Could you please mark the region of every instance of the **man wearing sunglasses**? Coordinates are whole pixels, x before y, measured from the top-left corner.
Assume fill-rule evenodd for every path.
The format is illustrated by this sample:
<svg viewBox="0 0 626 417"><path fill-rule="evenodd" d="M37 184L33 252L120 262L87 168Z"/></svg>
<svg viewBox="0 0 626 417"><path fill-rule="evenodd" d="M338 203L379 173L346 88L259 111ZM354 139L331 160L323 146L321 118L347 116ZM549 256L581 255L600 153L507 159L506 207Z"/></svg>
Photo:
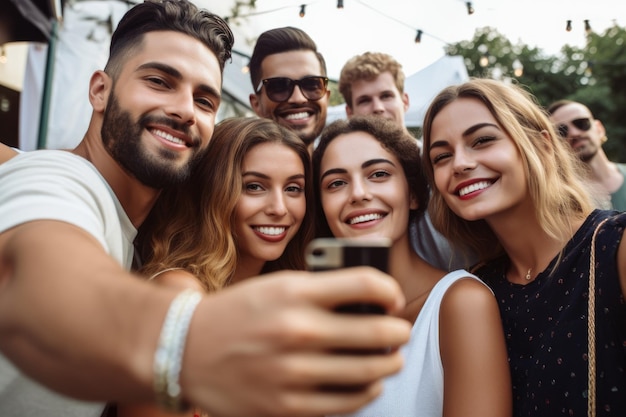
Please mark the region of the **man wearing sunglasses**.
<svg viewBox="0 0 626 417"><path fill-rule="evenodd" d="M592 189L598 193L596 197L599 207L626 211L626 183L624 179L626 175L626 164L610 162L601 145L607 141L606 131L602 123L594 118L588 107L578 102L567 100L559 100L550 105L547 110L551 119L562 138L567 141L577 155L589 168L589 179L592 185Z"/></svg>
<svg viewBox="0 0 626 417"><path fill-rule="evenodd" d="M290 26L269 30L261 34L256 43L249 65L252 84L254 91L250 96L250 103L256 114L260 117L272 119L282 125L295 131L298 135L311 149L315 140L321 132L325 125L330 92L327 88L328 81L324 58L317 50L315 42L302 30Z"/></svg>

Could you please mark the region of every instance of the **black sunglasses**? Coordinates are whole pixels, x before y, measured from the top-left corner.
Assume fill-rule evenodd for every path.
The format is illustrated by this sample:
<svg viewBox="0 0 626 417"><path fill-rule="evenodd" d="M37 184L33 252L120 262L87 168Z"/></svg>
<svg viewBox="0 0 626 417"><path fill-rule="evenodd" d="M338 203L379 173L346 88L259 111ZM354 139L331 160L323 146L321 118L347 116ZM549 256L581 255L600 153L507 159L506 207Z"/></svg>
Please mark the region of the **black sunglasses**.
<svg viewBox="0 0 626 417"><path fill-rule="evenodd" d="M582 131L588 131L591 127L591 118L579 118L571 121L570 123L578 129ZM569 130L568 124L559 124L557 127L559 133L562 138L567 138Z"/></svg>
<svg viewBox="0 0 626 417"><path fill-rule="evenodd" d="M298 80L294 80L286 77L278 77L265 79L260 82L256 90L257 95L264 85L266 93L269 99L275 102L283 102L288 100L291 96L296 85L298 86L306 99L314 101L321 99L325 95L328 81L328 77L318 76L308 76Z"/></svg>

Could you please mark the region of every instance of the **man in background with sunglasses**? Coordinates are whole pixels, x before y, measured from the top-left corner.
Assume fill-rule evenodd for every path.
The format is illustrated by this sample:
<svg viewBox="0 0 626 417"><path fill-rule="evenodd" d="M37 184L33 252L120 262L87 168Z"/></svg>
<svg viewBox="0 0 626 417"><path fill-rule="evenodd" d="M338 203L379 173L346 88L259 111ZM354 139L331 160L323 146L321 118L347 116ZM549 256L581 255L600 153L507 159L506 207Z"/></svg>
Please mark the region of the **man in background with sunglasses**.
<svg viewBox="0 0 626 417"><path fill-rule="evenodd" d="M317 50L315 42L302 30L290 26L266 31L259 36L249 64L251 79L254 93L250 95L250 103L256 114L260 117L272 119L284 126L296 132L312 151L314 141L325 126L330 93L327 87L328 81L324 58Z"/></svg>
<svg viewBox="0 0 626 417"><path fill-rule="evenodd" d="M622 211L626 211L626 183L624 179L626 175L626 164L610 162L601 145L607 141L606 131L601 121L595 119L588 107L578 102L567 100L559 100L550 105L547 110L551 119L562 138L567 141L577 155L589 168L589 179L592 185L592 189L598 193L595 197L598 202L598 206L604 208L611 208Z"/></svg>

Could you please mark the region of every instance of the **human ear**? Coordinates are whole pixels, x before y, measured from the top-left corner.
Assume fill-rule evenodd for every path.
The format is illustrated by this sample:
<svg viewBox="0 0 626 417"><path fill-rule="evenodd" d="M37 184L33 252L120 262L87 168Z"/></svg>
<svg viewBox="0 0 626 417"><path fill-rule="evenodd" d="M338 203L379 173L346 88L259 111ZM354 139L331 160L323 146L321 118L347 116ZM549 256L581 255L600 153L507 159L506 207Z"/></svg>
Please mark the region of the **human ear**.
<svg viewBox="0 0 626 417"><path fill-rule="evenodd" d="M598 136L601 137L606 137L606 130L604 126L600 120L595 119L593 122L594 126L598 133ZM605 140L604 140L603 143L607 141Z"/></svg>
<svg viewBox="0 0 626 417"><path fill-rule="evenodd" d="M557 137L551 138L551 137L550 133L546 130L545 129L540 131L540 133L543 139L543 146L546 151L551 153L553 150L553 141L559 141L563 140L559 137Z"/></svg>
<svg viewBox="0 0 626 417"><path fill-rule="evenodd" d="M252 108L256 115L260 117L263 117L260 111L259 104L260 106L259 100L257 94L253 93L252 92L249 96L249 101Z"/></svg>
<svg viewBox="0 0 626 417"><path fill-rule="evenodd" d="M105 112L112 83L110 76L103 71L97 70L91 77L89 85L89 100L94 111L99 112Z"/></svg>

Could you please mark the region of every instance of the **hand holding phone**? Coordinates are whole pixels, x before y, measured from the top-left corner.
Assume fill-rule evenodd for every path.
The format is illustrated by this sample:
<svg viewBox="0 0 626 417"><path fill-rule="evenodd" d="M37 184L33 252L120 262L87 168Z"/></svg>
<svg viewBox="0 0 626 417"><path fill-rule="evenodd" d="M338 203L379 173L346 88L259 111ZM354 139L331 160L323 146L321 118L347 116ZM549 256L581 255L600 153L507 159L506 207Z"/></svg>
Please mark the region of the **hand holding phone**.
<svg viewBox="0 0 626 417"><path fill-rule="evenodd" d="M324 271L347 267L368 265L376 268L386 273L388 272L388 256L390 245L390 239L340 238L319 238L311 241L306 250L305 257L308 269L315 271ZM386 314L386 309L378 304L360 302L336 306L335 311L346 314L374 314L381 315ZM356 355L383 354L389 353L388 349L381 350L345 350L340 353ZM362 390L364 386L337 386L333 385L322 388L331 391L357 391Z"/></svg>
<svg viewBox="0 0 626 417"><path fill-rule="evenodd" d="M370 239L366 238L319 238L312 241L307 247L305 257L308 268L314 271L322 271L354 266L360 266L365 265L372 266L386 273L388 272L388 256L390 244L390 240L385 238ZM376 304L360 303L354 303L337 307L335 311L352 314L386 314L384 308Z"/></svg>

